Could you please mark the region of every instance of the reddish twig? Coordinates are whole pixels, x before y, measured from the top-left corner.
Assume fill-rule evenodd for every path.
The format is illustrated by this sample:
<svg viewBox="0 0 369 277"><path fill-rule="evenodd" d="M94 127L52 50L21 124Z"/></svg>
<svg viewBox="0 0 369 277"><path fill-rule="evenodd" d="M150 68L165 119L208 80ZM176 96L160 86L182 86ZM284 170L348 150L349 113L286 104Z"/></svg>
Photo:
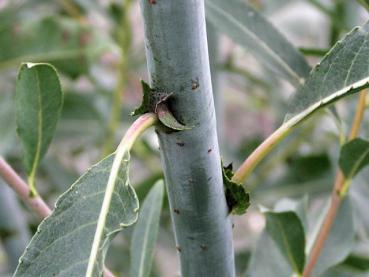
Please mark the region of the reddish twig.
<svg viewBox="0 0 369 277"><path fill-rule="evenodd" d="M34 212L42 218L48 217L51 213L51 210L45 202L40 196L31 196L29 187L26 183L14 170L1 156L0 158L0 175L4 180L17 194Z"/></svg>
<svg viewBox="0 0 369 277"><path fill-rule="evenodd" d="M343 192L345 187L345 182L346 180L341 170L338 170L335 181L334 187L331 196L331 201L328 212L325 217L311 252L310 257L306 265L303 273L303 277L310 277L316 263L327 239L330 231L335 219L339 208L345 195ZM360 94L359 99L356 110L355 117L353 121L349 136L349 140L357 137L359 130L360 125L363 118L364 113L366 104L366 97L367 91L362 91Z"/></svg>

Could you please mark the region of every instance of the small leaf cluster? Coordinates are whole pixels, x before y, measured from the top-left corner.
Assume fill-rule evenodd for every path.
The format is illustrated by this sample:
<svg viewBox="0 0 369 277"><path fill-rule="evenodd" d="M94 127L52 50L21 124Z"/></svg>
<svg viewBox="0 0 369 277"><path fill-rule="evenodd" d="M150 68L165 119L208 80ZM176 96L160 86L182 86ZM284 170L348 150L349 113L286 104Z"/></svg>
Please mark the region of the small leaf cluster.
<svg viewBox="0 0 369 277"><path fill-rule="evenodd" d="M242 184L238 184L232 181L232 178L234 174L233 169L232 163L227 166L223 167L222 168L223 181L224 187L226 200L229 210L229 212L237 215L241 215L246 213L247 209L250 205L250 196Z"/></svg>
<svg viewBox="0 0 369 277"><path fill-rule="evenodd" d="M184 125L177 120L169 109L167 101L174 93L164 91L159 89L153 89L145 82L142 79L141 81L143 96L142 101L140 106L135 109L131 114L131 115L135 116L144 114L149 112L154 113L158 116L159 121L166 127L172 130L180 131L192 129L191 127Z"/></svg>

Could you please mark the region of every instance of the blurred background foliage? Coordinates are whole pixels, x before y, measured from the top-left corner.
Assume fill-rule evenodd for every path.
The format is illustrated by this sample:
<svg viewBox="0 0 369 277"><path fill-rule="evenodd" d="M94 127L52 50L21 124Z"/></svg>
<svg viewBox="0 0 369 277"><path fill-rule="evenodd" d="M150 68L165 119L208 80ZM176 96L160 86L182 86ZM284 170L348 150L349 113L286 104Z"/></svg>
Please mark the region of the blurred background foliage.
<svg viewBox="0 0 369 277"><path fill-rule="evenodd" d="M140 79L147 80L142 21L138 1L88 0L1 0L0 8L0 151L23 176L22 151L16 134L14 112L14 88L17 69L21 62L50 62L58 69L65 94L63 110L54 140L37 176L39 192L50 205L90 166L112 151L133 119L129 114L139 103L141 96ZM303 210L306 225L312 234L319 221L334 180L341 136L345 134L354 114L356 96L352 96L337 104L335 116L328 110L313 117L290 135L256 170L246 185L251 192L252 205L246 215L234 218L234 230L237 270L241 275L249 265L249 271L257 272L258 268L254 261L268 260L271 256L270 246L273 242L264 237L265 219L260 211L261 207L298 206ZM217 32L217 26L208 25L208 38L221 151L225 163L233 162L236 168L257 145L282 123L289 97L294 91L293 87L260 64L249 52L232 42L226 35ZM312 66L317 63L331 46L355 25L362 25L369 17L367 11L356 0L249 0L248 2L263 14L305 55ZM366 213L369 208L369 170L364 170L355 179L350 194L352 210L341 224L353 222L351 231L339 226L336 244L343 238L352 236L352 252L346 260L330 270L327 276L369 276L369 218ZM0 276L7 276L13 271L19 257L39 222L4 184L0 182ZM133 147L131 173L132 181L141 201L154 182L162 176L158 145L153 131ZM164 205L155 260L153 276L174 276L178 271L175 242L172 232L167 200ZM128 230L115 238L107 259L108 267L126 277L129 273L129 245L132 229ZM361 131L363 136L369 136L368 113ZM252 249L256 251L250 261ZM333 247L330 251L340 251Z"/></svg>

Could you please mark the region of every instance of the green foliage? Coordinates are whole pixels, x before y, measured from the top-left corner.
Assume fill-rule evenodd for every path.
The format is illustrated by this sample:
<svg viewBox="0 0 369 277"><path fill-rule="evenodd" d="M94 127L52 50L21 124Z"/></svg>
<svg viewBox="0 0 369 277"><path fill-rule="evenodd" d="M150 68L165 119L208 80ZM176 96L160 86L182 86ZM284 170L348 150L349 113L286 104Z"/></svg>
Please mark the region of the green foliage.
<svg viewBox="0 0 369 277"><path fill-rule="evenodd" d="M160 215L163 202L164 190L164 184L162 179L155 184L146 197L136 224L135 226L131 243L131 271L130 276L135 277L146 277L150 276L154 253L159 227Z"/></svg>
<svg viewBox="0 0 369 277"><path fill-rule="evenodd" d="M157 114L159 121L165 126L173 130L179 131L192 129L192 127L186 126L180 123L173 115L169 109L166 102L172 94L168 92L158 90L150 88L148 84L141 79L141 83L143 94L141 105L132 112L131 115L135 116L144 114L150 112Z"/></svg>
<svg viewBox="0 0 369 277"><path fill-rule="evenodd" d="M24 61L41 62L50 62L54 65L61 71L73 77L77 77L80 74L87 72L89 59L93 57L108 47L109 41L100 37L90 28L84 26L70 19L57 16L47 17L39 21L26 23L15 27L10 24L4 26L0 31L0 68L13 67Z"/></svg>
<svg viewBox="0 0 369 277"><path fill-rule="evenodd" d="M301 273L304 267L305 261L305 234L303 226L297 214L291 211L284 212L269 212L265 213L266 218L267 222L266 225L266 229L269 235L274 241L293 269L295 273Z"/></svg>
<svg viewBox="0 0 369 277"><path fill-rule="evenodd" d="M308 220L307 216L308 206L308 198L306 194L305 196L300 199L296 200L289 198L284 198L278 201L275 205L273 211L274 212L278 213L292 211L297 215L301 222L305 231L306 230L308 229Z"/></svg>
<svg viewBox="0 0 369 277"><path fill-rule="evenodd" d="M341 169L343 173L347 179L351 179L362 169L369 164L369 142L360 138L357 138L350 141L343 146L340 153L339 164Z"/></svg>
<svg viewBox="0 0 369 277"><path fill-rule="evenodd" d="M290 265L281 252L278 247L275 241L268 234L265 229L260 235L257 242L255 249L253 251L251 259L247 270L244 276L247 277L262 277L267 276L282 277L291 276L293 272Z"/></svg>
<svg viewBox="0 0 369 277"><path fill-rule="evenodd" d="M205 0L207 14L207 18L218 28L236 42L240 44L271 68L277 73L282 75L293 84L297 86L303 83L305 79L308 75L310 70L309 66L303 56L280 34L278 30L253 8L241 0L230 0L226 1L220 0Z"/></svg>
<svg viewBox="0 0 369 277"><path fill-rule="evenodd" d="M291 101L287 115L285 124L292 125L296 125L316 111L341 98L359 91L369 86L369 69L367 66L367 61L369 57L369 48L367 42L369 38L369 22L363 26L355 28L332 48L319 64L315 66L305 84L299 88Z"/></svg>
<svg viewBox="0 0 369 277"><path fill-rule="evenodd" d="M140 106L135 109L131 114L132 116L136 116L144 114L150 111L151 109L150 105L151 101L151 89L150 87L145 81L141 80L142 94L143 92L142 100Z"/></svg>
<svg viewBox="0 0 369 277"><path fill-rule="evenodd" d="M254 277L262 277L274 272L273 276L279 277L286 276L291 276L291 270L298 274L298 265L302 266L305 259L305 241L309 252L320 226L322 218L325 214L319 210L317 215L311 211L306 215L307 208L306 199L297 202L287 199L281 199L275 206L272 212L266 212L266 227L261 236L253 253L247 272L247 276ZM323 276L330 269L342 263L350 253L354 245L354 239L355 231L353 219L353 213L350 199L348 196L343 202L339 210L336 218L312 275L314 277ZM314 227L311 232L308 232L309 225Z"/></svg>
<svg viewBox="0 0 369 277"><path fill-rule="evenodd" d="M36 234L20 260L15 276L85 276L89 262L91 250L98 224L98 220L102 209L102 205L108 180L115 155L111 155L91 168L73 184L71 188L58 199L53 214L41 223ZM112 192L112 197L106 219L97 257L93 262L94 268L94 277L102 274L104 259L109 243L117 232L137 221L138 200L133 189L129 184L128 175L129 154L127 153L122 162L121 169L119 173L119 181Z"/></svg>
<svg viewBox="0 0 369 277"><path fill-rule="evenodd" d="M358 271L364 272L369 271L369 259L366 257L361 255L355 254L351 254L342 262L341 266L346 266L354 269Z"/></svg>
<svg viewBox="0 0 369 277"><path fill-rule="evenodd" d="M223 181L226 199L229 210L229 212L237 215L241 215L246 213L247 209L250 205L250 196L242 184L238 184L232 181L231 180L234 174L232 163L227 166L222 168Z"/></svg>
<svg viewBox="0 0 369 277"><path fill-rule="evenodd" d="M331 163L327 154L323 152L321 153L317 153L309 155L304 155L292 157L291 159L287 161L289 167L288 171L290 175L289 177L291 181L298 183L303 182L321 177L323 174L331 169Z"/></svg>
<svg viewBox="0 0 369 277"><path fill-rule="evenodd" d="M18 134L24 147L25 157L24 159L29 177L30 187L35 194L34 179L38 167L49 146L56 128L56 125L62 108L63 96L58 76L54 68L47 64L34 64L28 63L22 65L19 71L16 86L16 102L17 124Z"/></svg>
<svg viewBox="0 0 369 277"><path fill-rule="evenodd" d="M145 29L145 39L133 29L137 22L133 0L102 4L97 0L27 1L5 1L0 11L0 154L18 171L23 158L31 187L36 179L40 194L52 207L58 197L54 213L39 224L38 217L28 215L15 199L4 190L0 195L0 276L8 276L8 268L18 265L15 276L102 276L105 267L118 276L151 276L174 275L173 268L165 265L177 251L183 276L191 275L234 276L244 272L247 277L274 277L299 276L308 260L329 203L322 201L332 187L337 162L346 179L342 203L311 277L365 277L369 272L366 237L369 221L367 216L368 172L362 170L369 162L369 143L366 139L355 139L344 144L338 160L337 143L341 143L354 115L354 97L340 103L328 118L323 112L298 130L294 128L314 113L331 103L369 87L369 21L364 9L369 7L367 0L348 1L338 0L329 4L322 0L299 1L285 1L205 0L205 6L197 1L141 0ZM135 145L132 152L135 157L133 178L138 197L128 179L129 150L124 147L95 165L70 186L80 173L101 156L102 145L110 145L131 122L128 115L140 91L138 83L145 69L144 49L146 54L152 88L142 80L143 101L132 115L155 113L160 121L157 130L170 203L163 201L164 187L156 142L150 133L141 145ZM233 181L232 165L219 169L220 159L214 121L223 126L218 131L221 152L229 160L241 161L260 145L287 111L280 133L284 136L292 130L293 134L249 176L247 188ZM116 111L116 123L109 141L106 127L113 106ZM232 215L243 215L247 210L248 215L236 218L234 227L235 253L232 244ZM204 13L213 30L206 43ZM241 49L215 33L218 30L245 49ZM208 73L206 44L210 50L211 77ZM323 57L311 72L304 54L312 63ZM16 137L16 123L24 151L23 157ZM58 71L65 93L64 100L54 66ZM263 213L255 208L263 205L274 208ZM28 248L24 250L29 238L28 230L35 233ZM314 20L304 11L314 6ZM219 90L211 95L210 79ZM289 102L286 98L294 89L290 84L298 88ZM217 101L217 112L213 111L212 96ZM263 224L262 213L267 221L264 230L259 230ZM363 25L343 36L352 26ZM369 134L364 128L359 132L364 138ZM140 212L137 198L144 199ZM21 63L17 83L15 70ZM269 145L273 147L281 142L276 140ZM124 228L122 236L114 236ZM51 141L53 146L46 157ZM339 128L332 126L332 118ZM250 207L250 194L254 205ZM19 255L24 251L19 265ZM297 197L298 201L286 197Z"/></svg>
<svg viewBox="0 0 369 277"><path fill-rule="evenodd" d="M299 255L303 254L303 256L288 256L288 252L286 252L286 247L289 247L290 240L281 240L287 226L287 232L291 231L295 233L295 235L301 235L301 226L306 229L307 223L307 199L305 198L297 201L295 200L285 198L278 201L275 205L274 209L266 214L271 213L272 221L267 222L267 226L262 232L254 250L245 276L252 277L272 276L279 277L291 276L297 270L293 270L293 264L298 257L304 260L305 256L304 252L296 250L296 254ZM272 225L268 231L268 225L276 223L279 224L279 218L286 219L285 214L292 216L293 229L289 230L289 226L282 225L282 228L278 228L278 225ZM305 244L305 237L300 236L296 242ZM306 232L302 229L303 235Z"/></svg>

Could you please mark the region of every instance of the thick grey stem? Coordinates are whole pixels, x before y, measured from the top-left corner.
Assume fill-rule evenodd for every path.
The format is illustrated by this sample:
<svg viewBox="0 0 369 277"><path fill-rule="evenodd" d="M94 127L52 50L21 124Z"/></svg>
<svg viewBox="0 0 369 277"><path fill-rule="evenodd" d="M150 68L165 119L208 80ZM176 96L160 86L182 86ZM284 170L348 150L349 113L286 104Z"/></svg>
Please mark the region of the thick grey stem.
<svg viewBox="0 0 369 277"><path fill-rule="evenodd" d="M234 277L234 259L231 220L229 216L223 189L220 158L216 129L216 122L211 83L207 45L204 10L204 4L202 0L187 0L183 1L163 0L141 0L141 5L144 21L146 50L149 73L152 87L174 93L169 102L169 108L177 119L188 126L196 126L190 130L175 132L161 129L157 130L159 138L166 182L173 220L177 246L180 258L182 276L187 277L207 276Z"/></svg>
<svg viewBox="0 0 369 277"><path fill-rule="evenodd" d="M219 46L220 41L219 36L215 27L207 20L207 33L208 47L210 63L210 67L213 93L217 120L217 124L218 140L220 141L220 145L223 146L223 142L224 110L224 101L222 93L221 86L218 69L219 63L220 63L219 58L220 51Z"/></svg>

